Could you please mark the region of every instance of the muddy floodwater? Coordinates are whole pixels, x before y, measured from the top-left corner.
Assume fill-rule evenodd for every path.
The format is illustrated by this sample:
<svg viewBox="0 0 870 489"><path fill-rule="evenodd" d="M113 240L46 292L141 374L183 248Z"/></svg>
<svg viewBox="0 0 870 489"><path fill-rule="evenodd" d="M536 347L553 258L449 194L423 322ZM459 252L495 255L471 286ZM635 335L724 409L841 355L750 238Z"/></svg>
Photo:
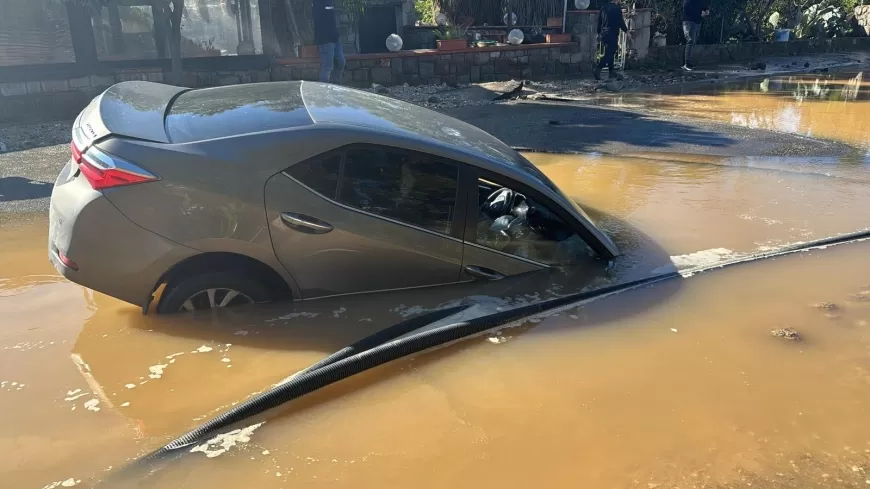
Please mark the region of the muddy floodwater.
<svg viewBox="0 0 870 489"><path fill-rule="evenodd" d="M853 144L866 150L867 161L870 161L870 73L859 71L847 73L818 73L789 76L780 76L708 86L693 86L680 90L670 90L657 94L630 94L600 97L600 103L622 107L641 107L672 114L715 120L745 127L772 130L792 134L829 139Z"/></svg>
<svg viewBox="0 0 870 489"><path fill-rule="evenodd" d="M265 422L198 448L155 473L145 485L122 479L111 486L197 489L321 487L630 488L870 488L870 240L708 272L610 296L552 316L386 365L329 387L269 414ZM47 262L45 215L0 216L0 488L84 487L360 337L420 312L465 300L479 315L566 292L556 274L544 283L506 281L485 290L464 286L256 307L162 318L63 280ZM870 228L870 181L862 158L745 158L656 153L617 156L530 154L526 155L594 217L624 252L599 279L614 282L770 251L792 244ZM869 135L868 118L851 111L867 97L842 101L792 100L768 86L768 91L723 97L742 107L842 103L841 120ZM832 132L820 107L801 116L803 130L863 147L860 135ZM726 113L718 94L670 96L689 110L700 96Z"/></svg>

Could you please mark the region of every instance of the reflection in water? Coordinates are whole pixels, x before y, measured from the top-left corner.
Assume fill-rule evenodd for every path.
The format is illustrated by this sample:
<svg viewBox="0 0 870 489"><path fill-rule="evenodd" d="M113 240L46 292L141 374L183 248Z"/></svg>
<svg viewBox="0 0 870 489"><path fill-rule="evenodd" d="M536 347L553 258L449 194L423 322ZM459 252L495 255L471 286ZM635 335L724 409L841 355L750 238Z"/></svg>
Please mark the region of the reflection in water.
<svg viewBox="0 0 870 489"><path fill-rule="evenodd" d="M863 72L847 74L827 74L774 77L758 81L748 81L693 87L680 93L668 92L661 94L624 94L617 96L602 96L601 103L624 105L639 105L658 111L731 123L746 127L766 129L845 142L870 150L870 86L864 79Z"/></svg>
<svg viewBox="0 0 870 489"><path fill-rule="evenodd" d="M334 487L703 487L732 486L815 487L839 479L835 487L863 487L870 461L870 356L870 305L868 244L857 244L733 268L618 295L548 319L400 361L337 384L276 412L249 437L236 437L226 453L214 445L159 473L160 487L212 488L313 486ZM645 276L664 266L683 266L868 227L867 218L850 211L870 201L868 183L855 174L825 175L819 170L848 164L828 161L746 160L657 154L657 158L561 157L534 154L527 156L600 220L625 252L604 276L576 278L558 272L457 288L419 289L399 295L344 297L191 316L158 317L59 279L45 259L45 220L0 230L0 315L5 321L0 336L0 469L11 487L40 487L70 479L84 481L164 442L367 333L421 311L469 297L477 314L533 301L599 280ZM771 329L793 327L804 339L795 343L771 336Z"/></svg>

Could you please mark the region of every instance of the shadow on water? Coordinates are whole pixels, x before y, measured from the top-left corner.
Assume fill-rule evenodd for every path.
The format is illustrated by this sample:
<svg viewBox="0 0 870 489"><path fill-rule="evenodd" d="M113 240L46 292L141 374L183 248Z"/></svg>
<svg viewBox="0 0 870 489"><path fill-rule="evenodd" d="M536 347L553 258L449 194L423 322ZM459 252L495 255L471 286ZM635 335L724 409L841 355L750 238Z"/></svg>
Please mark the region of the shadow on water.
<svg viewBox="0 0 870 489"><path fill-rule="evenodd" d="M53 188L53 183L34 180L27 178L15 176L9 177L0 177L0 202L7 202L45 198L50 196Z"/></svg>

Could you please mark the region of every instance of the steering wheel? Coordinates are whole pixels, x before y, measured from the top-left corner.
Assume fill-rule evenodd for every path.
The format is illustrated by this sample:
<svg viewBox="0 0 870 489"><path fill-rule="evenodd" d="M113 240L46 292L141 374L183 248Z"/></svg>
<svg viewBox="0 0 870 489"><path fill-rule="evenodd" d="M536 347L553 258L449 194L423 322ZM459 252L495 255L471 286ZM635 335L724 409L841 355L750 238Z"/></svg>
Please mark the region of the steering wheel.
<svg viewBox="0 0 870 489"><path fill-rule="evenodd" d="M502 216L509 214L514 205L517 195L514 191L508 188L500 188L490 194L481 206L481 211L487 215L490 219L495 220Z"/></svg>

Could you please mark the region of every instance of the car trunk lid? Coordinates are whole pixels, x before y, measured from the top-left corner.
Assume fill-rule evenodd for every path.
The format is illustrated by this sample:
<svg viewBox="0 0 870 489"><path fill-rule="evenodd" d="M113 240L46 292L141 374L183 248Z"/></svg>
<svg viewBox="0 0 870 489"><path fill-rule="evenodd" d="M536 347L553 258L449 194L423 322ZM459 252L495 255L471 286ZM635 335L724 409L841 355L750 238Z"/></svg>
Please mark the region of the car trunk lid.
<svg viewBox="0 0 870 489"><path fill-rule="evenodd" d="M83 151L96 141L110 135L164 143L170 142L165 129L164 119L168 108L177 95L189 89L155 83L138 81L130 81L114 85L97 97L82 111L73 127L73 138L79 148Z"/></svg>

